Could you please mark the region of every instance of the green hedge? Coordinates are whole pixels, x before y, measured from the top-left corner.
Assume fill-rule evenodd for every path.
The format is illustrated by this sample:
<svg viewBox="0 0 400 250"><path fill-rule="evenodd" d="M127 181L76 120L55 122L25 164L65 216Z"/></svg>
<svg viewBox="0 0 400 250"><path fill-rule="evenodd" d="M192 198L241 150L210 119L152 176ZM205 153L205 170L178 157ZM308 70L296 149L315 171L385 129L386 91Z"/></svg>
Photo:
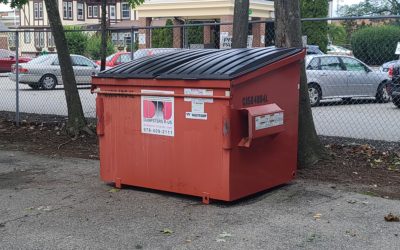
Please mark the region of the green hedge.
<svg viewBox="0 0 400 250"><path fill-rule="evenodd" d="M202 26L191 26L187 28L188 36L188 43L191 44L203 44L204 42L204 27ZM189 24L194 24L197 22L189 22Z"/></svg>
<svg viewBox="0 0 400 250"><path fill-rule="evenodd" d="M351 44L353 51L354 56L358 58L366 63L370 65L380 65L388 61L395 60L399 57L394 54L396 49L397 44L400 40L400 27L396 26L375 26L363 28L353 33L351 40Z"/></svg>
<svg viewBox="0 0 400 250"><path fill-rule="evenodd" d="M307 43L310 45L318 45L321 51L326 52L328 43L328 25L326 21L317 22L313 22L307 21L309 22L302 22L302 33L307 36ZM328 0L300 0L301 16L303 18L315 18L324 17L328 16L328 12L329 6Z"/></svg>
<svg viewBox="0 0 400 250"><path fill-rule="evenodd" d="M65 34L69 51L72 54L84 55L86 51L86 45L89 38L89 37L85 32L81 31L68 31L71 30L81 30L81 28L76 26L66 26L65 25L64 30L66 30Z"/></svg>
<svg viewBox="0 0 400 250"><path fill-rule="evenodd" d="M99 59L101 56L101 35L102 34L98 33L93 35L89 38L85 47L85 56L86 56L93 59ZM110 38L107 38L107 43L106 54L107 56L112 54L116 52L115 48Z"/></svg>
<svg viewBox="0 0 400 250"><path fill-rule="evenodd" d="M151 41L152 39L152 47L155 48L172 48L173 46L173 29L171 28L166 27L164 28L156 28L152 30ZM166 23L166 25L173 25L173 24L172 20L168 19Z"/></svg>

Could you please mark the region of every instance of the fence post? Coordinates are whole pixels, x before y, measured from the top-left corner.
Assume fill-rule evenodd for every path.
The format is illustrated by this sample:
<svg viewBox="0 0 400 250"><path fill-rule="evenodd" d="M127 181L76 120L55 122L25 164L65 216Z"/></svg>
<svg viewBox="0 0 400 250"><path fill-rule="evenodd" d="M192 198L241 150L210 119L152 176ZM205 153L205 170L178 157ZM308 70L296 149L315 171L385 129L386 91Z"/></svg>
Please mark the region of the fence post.
<svg viewBox="0 0 400 250"><path fill-rule="evenodd" d="M130 54L131 60L135 59L133 58L134 54L134 45L136 42L136 40L134 36L134 30L132 26L131 29L131 49Z"/></svg>
<svg viewBox="0 0 400 250"><path fill-rule="evenodd" d="M15 67L16 71L16 114L15 118L16 122L16 126L18 126L20 125L19 100L19 32L17 31L15 31L15 39L16 53L16 57L15 55L16 62Z"/></svg>

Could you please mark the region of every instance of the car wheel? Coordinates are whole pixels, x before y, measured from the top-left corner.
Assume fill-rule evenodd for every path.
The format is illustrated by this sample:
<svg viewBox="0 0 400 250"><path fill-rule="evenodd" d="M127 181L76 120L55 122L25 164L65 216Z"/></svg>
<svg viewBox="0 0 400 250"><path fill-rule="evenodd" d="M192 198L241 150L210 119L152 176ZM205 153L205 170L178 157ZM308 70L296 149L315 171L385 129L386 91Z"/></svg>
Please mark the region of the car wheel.
<svg viewBox="0 0 400 250"><path fill-rule="evenodd" d="M55 88L57 84L57 80L55 76L54 75L50 75L48 74L43 76L40 81L40 86L45 90L50 90Z"/></svg>
<svg viewBox="0 0 400 250"><path fill-rule="evenodd" d="M310 101L310 105L313 107L318 106L322 98L322 92L320 88L317 84L309 84L308 87L309 97Z"/></svg>
<svg viewBox="0 0 400 250"><path fill-rule="evenodd" d="M378 90L376 96L376 100L381 103L388 103L391 99L389 91L389 84L387 83L382 83L378 88Z"/></svg>
<svg viewBox="0 0 400 250"><path fill-rule="evenodd" d="M36 90L40 89L40 85L36 84L28 84L28 86L34 90Z"/></svg>
<svg viewBox="0 0 400 250"><path fill-rule="evenodd" d="M394 105L398 107L399 109L400 107L400 98L395 98L391 101L393 101Z"/></svg>

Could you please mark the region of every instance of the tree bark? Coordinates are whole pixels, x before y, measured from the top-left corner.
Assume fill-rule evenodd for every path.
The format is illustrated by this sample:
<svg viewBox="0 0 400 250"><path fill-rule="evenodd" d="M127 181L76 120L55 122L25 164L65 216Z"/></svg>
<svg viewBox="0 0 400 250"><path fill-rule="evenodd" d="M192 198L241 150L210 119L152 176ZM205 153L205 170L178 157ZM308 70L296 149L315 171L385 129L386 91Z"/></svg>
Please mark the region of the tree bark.
<svg viewBox="0 0 400 250"><path fill-rule="evenodd" d="M107 43L107 14L106 10L107 6L107 0L101 0L101 7L102 11L101 18L101 70L100 68L101 71L105 70L106 61Z"/></svg>
<svg viewBox="0 0 400 250"><path fill-rule="evenodd" d="M85 119L79 94L72 65L72 63L67 43L58 8L57 0L45 0L45 4L48 15L48 19L50 24L56 47L60 66L68 112L67 132L72 136L76 136L83 130L85 130L87 124Z"/></svg>
<svg viewBox="0 0 400 250"><path fill-rule="evenodd" d="M304 60L301 64L300 89L299 116L299 124L298 131L299 135L298 142L298 162L299 168L306 168L312 166L321 159L325 157L325 151L317 135L315 128L309 99L306 73ZM300 9L299 0L293 0L289 1L285 0L275 0L275 44L278 47L303 47L302 41L301 30Z"/></svg>
<svg viewBox="0 0 400 250"><path fill-rule="evenodd" d="M234 13L233 29L232 40L232 48L246 48L247 46L248 29L249 7L249 0L235 0Z"/></svg>

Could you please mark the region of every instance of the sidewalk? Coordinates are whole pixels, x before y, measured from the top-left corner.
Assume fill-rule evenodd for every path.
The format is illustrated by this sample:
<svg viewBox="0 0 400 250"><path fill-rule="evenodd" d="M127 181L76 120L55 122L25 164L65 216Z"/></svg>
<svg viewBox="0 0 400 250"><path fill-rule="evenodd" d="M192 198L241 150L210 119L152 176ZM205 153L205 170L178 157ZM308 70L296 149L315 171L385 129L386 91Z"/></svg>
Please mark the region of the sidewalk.
<svg viewBox="0 0 400 250"><path fill-rule="evenodd" d="M101 182L98 177L98 161L70 158L60 159L33 155L20 152L0 151L0 249L254 249L395 249L399 247L400 237L400 222L384 222L384 216L390 212L400 214L400 200L390 200L341 191L324 184L308 183L299 180L293 183L232 204L215 202L210 205L202 205L198 198L134 188L125 188L118 192L109 192L113 187Z"/></svg>

